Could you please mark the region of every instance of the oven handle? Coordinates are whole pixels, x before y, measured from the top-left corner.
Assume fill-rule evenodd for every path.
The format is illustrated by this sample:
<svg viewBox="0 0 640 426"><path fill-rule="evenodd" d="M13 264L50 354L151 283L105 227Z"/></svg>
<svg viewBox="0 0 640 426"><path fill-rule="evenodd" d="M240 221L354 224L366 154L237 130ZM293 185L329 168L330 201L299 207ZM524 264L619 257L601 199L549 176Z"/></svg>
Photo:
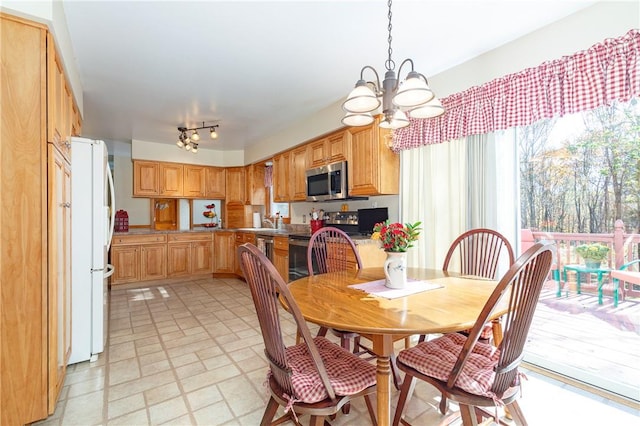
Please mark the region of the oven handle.
<svg viewBox="0 0 640 426"><path fill-rule="evenodd" d="M301 240L289 239L289 245L300 246L304 247L308 247L309 245L309 241L303 240Z"/></svg>

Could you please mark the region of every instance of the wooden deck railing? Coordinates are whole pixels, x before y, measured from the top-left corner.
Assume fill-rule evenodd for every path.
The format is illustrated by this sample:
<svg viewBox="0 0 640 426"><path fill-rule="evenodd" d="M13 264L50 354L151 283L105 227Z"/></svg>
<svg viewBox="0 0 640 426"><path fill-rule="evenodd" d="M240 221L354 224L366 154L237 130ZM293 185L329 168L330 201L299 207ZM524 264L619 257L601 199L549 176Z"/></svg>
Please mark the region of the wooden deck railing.
<svg viewBox="0 0 640 426"><path fill-rule="evenodd" d="M617 220L615 224L614 232L605 234L569 233L562 233L522 230L523 237L522 240L524 245L527 239L526 234L532 235L534 241L542 241L540 240L553 241L556 243L555 264L553 269L557 271L562 271L562 266L570 264L579 264L583 262L575 250L575 247L581 244L598 242L608 246L610 248L608 257L605 262L612 269L618 269L627 262L640 258L640 234L629 234L624 232L624 224L621 220ZM628 296L640 297L640 288L629 285L623 292Z"/></svg>

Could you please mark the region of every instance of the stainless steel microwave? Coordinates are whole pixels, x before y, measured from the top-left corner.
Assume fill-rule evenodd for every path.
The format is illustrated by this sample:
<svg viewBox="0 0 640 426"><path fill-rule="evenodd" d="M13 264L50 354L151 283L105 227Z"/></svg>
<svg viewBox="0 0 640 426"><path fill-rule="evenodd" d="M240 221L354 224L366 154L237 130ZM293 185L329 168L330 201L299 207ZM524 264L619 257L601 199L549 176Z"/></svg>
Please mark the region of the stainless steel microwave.
<svg viewBox="0 0 640 426"><path fill-rule="evenodd" d="M348 197L347 162L339 162L316 168L310 169L306 171L306 185L307 201L321 201L341 199L345 199Z"/></svg>

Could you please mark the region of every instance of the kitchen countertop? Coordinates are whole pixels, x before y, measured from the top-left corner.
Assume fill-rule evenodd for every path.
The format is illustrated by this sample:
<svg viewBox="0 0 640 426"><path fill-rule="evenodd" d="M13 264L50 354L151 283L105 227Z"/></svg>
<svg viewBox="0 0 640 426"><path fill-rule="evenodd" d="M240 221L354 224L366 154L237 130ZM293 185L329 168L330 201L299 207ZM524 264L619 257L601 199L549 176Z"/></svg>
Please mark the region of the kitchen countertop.
<svg viewBox="0 0 640 426"><path fill-rule="evenodd" d="M134 228L129 230L129 232L114 232L114 236L133 235L158 234L191 233L214 232L222 231L235 232L242 232L253 233L257 235L266 235L289 236L290 234L311 236L310 232L301 228L289 229L255 228L226 228L222 229L216 228L208 228L200 227L189 230L154 230L146 228ZM357 235L351 237L356 244L379 244L379 241L373 240L368 236L364 235Z"/></svg>

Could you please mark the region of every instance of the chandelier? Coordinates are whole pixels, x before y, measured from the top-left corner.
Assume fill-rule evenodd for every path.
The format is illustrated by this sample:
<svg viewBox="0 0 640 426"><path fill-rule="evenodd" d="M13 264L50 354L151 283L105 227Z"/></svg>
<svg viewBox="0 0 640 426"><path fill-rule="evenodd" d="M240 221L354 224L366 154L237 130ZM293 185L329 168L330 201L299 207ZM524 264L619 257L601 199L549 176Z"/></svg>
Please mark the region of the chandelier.
<svg viewBox="0 0 640 426"><path fill-rule="evenodd" d="M205 126L205 122L203 122L202 126L193 128L179 127L177 128L179 133L178 140L176 144L179 148L183 148L188 151L195 153L197 153L198 149L198 143L200 140L200 136L197 130L205 129L209 129L210 137L212 139L218 139L218 134L216 130L220 125L211 125ZM187 132L192 132L190 136Z"/></svg>
<svg viewBox="0 0 640 426"><path fill-rule="evenodd" d="M346 113L341 122L348 126L362 126L370 124L375 120L372 113L382 105L383 119L380 123L380 127L390 129L398 129L409 125L409 120L405 111L413 118L429 118L436 117L444 113L444 107L429 87L425 76L415 71L413 61L406 58L401 64L398 71L399 77L404 64L410 64L411 68L404 81L400 84L395 72L395 63L392 59L391 35L392 25L392 14L391 10L392 0L388 0L388 58L385 63L386 70L385 77L381 86L378 72L372 67L367 65L362 68L360 78L342 106ZM367 69L372 71L375 76L375 81L365 81L364 73Z"/></svg>

